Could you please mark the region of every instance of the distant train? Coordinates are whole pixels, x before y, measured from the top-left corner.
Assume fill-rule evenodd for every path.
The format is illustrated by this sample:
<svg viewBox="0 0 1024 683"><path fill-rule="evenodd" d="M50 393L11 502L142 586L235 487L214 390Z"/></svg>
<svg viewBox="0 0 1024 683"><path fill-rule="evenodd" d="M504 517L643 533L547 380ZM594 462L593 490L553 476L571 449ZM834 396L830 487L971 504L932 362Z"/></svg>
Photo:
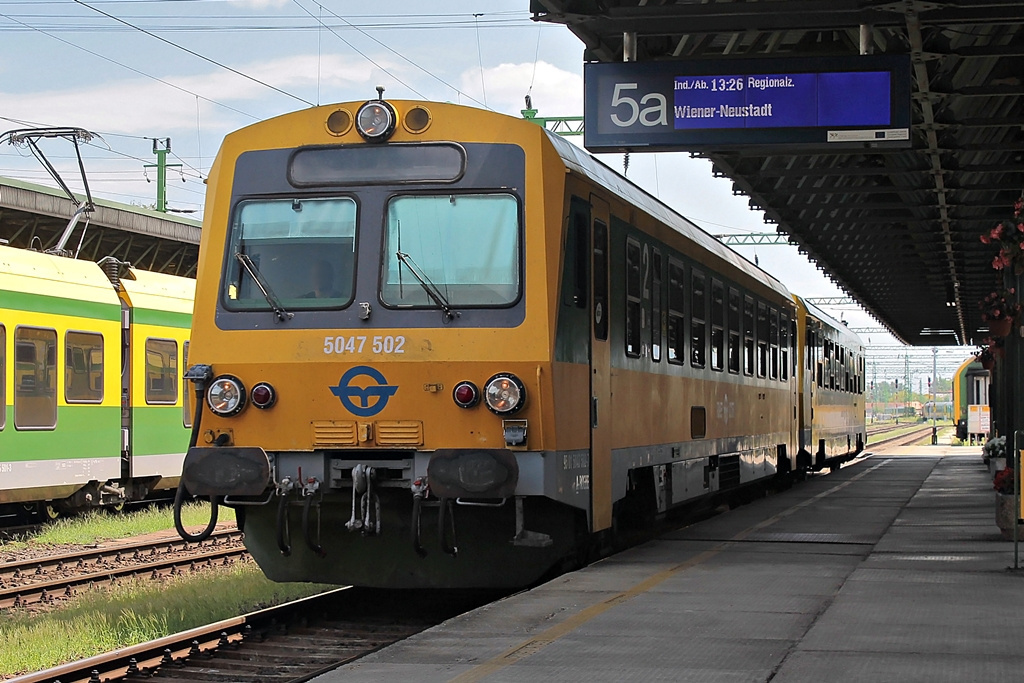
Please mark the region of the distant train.
<svg viewBox="0 0 1024 683"><path fill-rule="evenodd" d="M507 587L529 585L550 570L599 552L625 520L649 520L672 508L814 469L838 466L864 448L864 350L857 336L610 168L535 124L457 105L379 100L305 109L228 134L209 176L188 377L204 395L182 477L184 492L211 497L235 508L248 548L271 579L396 587Z"/></svg>
<svg viewBox="0 0 1024 683"><path fill-rule="evenodd" d="M975 356L971 356L961 364L954 375L952 407L956 424L956 436L962 441L983 443L990 436L990 396L991 374Z"/></svg>
<svg viewBox="0 0 1024 683"><path fill-rule="evenodd" d="M181 372L187 360L194 280L124 267L110 259L104 265L0 245L0 515L54 518L64 513L103 506L113 508L177 486L191 425L191 397L182 393Z"/></svg>
<svg viewBox="0 0 1024 683"><path fill-rule="evenodd" d="M925 420L934 420L944 422L953 420L953 403L950 401L927 401L922 408L922 418Z"/></svg>

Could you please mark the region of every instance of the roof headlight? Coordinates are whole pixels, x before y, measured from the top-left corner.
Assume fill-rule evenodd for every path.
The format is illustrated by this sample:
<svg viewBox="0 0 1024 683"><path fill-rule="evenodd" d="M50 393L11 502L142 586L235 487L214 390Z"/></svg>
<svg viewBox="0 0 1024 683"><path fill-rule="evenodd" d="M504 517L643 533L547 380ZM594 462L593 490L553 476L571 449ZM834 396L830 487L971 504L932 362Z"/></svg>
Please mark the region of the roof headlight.
<svg viewBox="0 0 1024 683"><path fill-rule="evenodd" d="M383 142L390 138L396 130L397 117L395 109L388 103L380 99L366 102L358 110L356 116L356 128L360 135L368 142Z"/></svg>
<svg viewBox="0 0 1024 683"><path fill-rule="evenodd" d="M485 385L484 392L484 400L489 410L500 415L509 415L518 411L525 405L526 395L525 387L518 377L510 373L499 373L490 378Z"/></svg>
<svg viewBox="0 0 1024 683"><path fill-rule="evenodd" d="M231 375L220 375L212 381L206 393L207 402L212 412L220 416L227 417L235 415L243 409L245 404L246 392L241 380Z"/></svg>

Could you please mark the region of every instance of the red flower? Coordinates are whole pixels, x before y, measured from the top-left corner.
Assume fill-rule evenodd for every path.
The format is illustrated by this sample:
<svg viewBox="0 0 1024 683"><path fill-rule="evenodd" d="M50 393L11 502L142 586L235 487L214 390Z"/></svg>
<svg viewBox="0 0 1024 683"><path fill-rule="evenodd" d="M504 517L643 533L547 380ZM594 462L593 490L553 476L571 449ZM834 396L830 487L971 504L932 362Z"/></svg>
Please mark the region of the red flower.
<svg viewBox="0 0 1024 683"><path fill-rule="evenodd" d="M1014 493L1014 470L1008 467L996 473L993 483L993 489L1002 494L1010 494Z"/></svg>

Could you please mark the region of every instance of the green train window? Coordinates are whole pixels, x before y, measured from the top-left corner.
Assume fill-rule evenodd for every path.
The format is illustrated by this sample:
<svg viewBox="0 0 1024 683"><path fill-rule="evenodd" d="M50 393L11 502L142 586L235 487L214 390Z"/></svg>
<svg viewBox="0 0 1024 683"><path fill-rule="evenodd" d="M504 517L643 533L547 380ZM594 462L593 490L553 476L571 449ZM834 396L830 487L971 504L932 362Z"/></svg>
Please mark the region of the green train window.
<svg viewBox="0 0 1024 683"><path fill-rule="evenodd" d="M5 427L6 419L6 408L7 404L6 397L6 331L4 326L0 324L0 431Z"/></svg>
<svg viewBox="0 0 1024 683"><path fill-rule="evenodd" d="M625 333L625 351L627 356L638 358L641 354L641 300L642 288L641 265L641 248L638 242L630 238L626 243L626 299L625 312L626 316Z"/></svg>
<svg viewBox="0 0 1024 683"><path fill-rule="evenodd" d="M757 302L757 376L762 378L766 377L768 368L769 318L767 305L763 302Z"/></svg>
<svg viewBox="0 0 1024 683"><path fill-rule="evenodd" d="M508 306L518 301L520 290L520 235L518 202L512 194L487 194L400 196L392 198L387 205L381 298L386 305L396 307L441 307L436 300L438 292L446 305L456 308L463 306Z"/></svg>
<svg viewBox="0 0 1024 683"><path fill-rule="evenodd" d="M780 317L780 331L781 335L780 348L780 379L788 382L790 369L789 364L791 356L791 325L790 320L787 314L782 313Z"/></svg>
<svg viewBox="0 0 1024 683"><path fill-rule="evenodd" d="M99 403L103 400L104 364L102 335L96 333L68 331L65 336L65 399L67 403Z"/></svg>
<svg viewBox="0 0 1024 683"><path fill-rule="evenodd" d="M725 361L725 291L722 282L716 279L711 280L711 310L710 315L711 329L710 342L711 364L712 369L719 371L723 370Z"/></svg>
<svg viewBox="0 0 1024 683"><path fill-rule="evenodd" d="M145 341L145 396L147 404L157 404L172 405L177 402L178 394L178 375L177 344L175 340L150 338Z"/></svg>
<svg viewBox="0 0 1024 683"><path fill-rule="evenodd" d="M770 311L770 331L769 335L770 347L769 370L769 375L771 379L779 379L779 361L780 343L779 310L771 306Z"/></svg>
<svg viewBox="0 0 1024 683"><path fill-rule="evenodd" d="M30 430L53 429L57 422L57 332L52 329L20 327L15 329L14 390L14 412L15 428L19 430Z"/></svg>

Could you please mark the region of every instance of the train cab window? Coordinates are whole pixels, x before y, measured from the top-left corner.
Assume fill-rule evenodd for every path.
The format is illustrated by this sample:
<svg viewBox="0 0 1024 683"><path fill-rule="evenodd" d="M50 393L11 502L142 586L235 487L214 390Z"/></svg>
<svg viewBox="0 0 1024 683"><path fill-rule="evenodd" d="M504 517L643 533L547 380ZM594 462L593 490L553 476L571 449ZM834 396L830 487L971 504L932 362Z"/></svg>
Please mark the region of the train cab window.
<svg viewBox="0 0 1024 683"><path fill-rule="evenodd" d="M684 266L670 257L669 262L668 332L668 360L672 363L683 363L685 356L685 329L684 325L685 273Z"/></svg>
<svg viewBox="0 0 1024 683"><path fill-rule="evenodd" d="M456 308L466 306L508 306L518 301L520 289L520 251L519 205L515 197L508 194L487 194L402 196L392 198L388 203L384 253L384 273L381 285L381 299L386 305L396 307L440 307L435 298L440 291L446 305ZM428 288L420 279L432 285Z"/></svg>
<svg viewBox="0 0 1024 683"><path fill-rule="evenodd" d="M749 296L744 296L743 327L744 374L751 376L754 374L755 362L755 343L754 339L755 329L755 307L754 300Z"/></svg>
<svg viewBox="0 0 1024 683"><path fill-rule="evenodd" d="M626 293L625 316L625 351L627 356L638 358L641 354L642 281L641 264L641 247L637 241L629 238L626 243L625 289Z"/></svg>
<svg viewBox="0 0 1024 683"><path fill-rule="evenodd" d="M661 347L662 343L663 310L662 301L663 290L662 283L662 255L658 249L654 249L652 256L652 310L651 333L651 357L654 362L660 362L662 353Z"/></svg>
<svg viewBox="0 0 1024 683"><path fill-rule="evenodd" d="M241 202L235 210L228 247L222 302L227 310L248 311L268 310L278 305L288 310L339 308L350 305L353 294L355 274L356 202L351 198L338 197L327 199L297 199L249 200ZM415 231L411 226L408 252L416 242ZM419 287L408 287L409 291L423 292Z"/></svg>
<svg viewBox="0 0 1024 683"><path fill-rule="evenodd" d="M711 325L710 344L711 365L712 369L720 371L725 367L725 291L722 282L716 279L711 280L711 302L710 321Z"/></svg>
<svg viewBox="0 0 1024 683"><path fill-rule="evenodd" d="M0 431L5 427L7 402L6 397L6 329L4 325L0 324Z"/></svg>
<svg viewBox="0 0 1024 683"><path fill-rule="evenodd" d="M780 341L779 349L780 355L780 379L787 382L789 378L790 346L790 321L787 314L781 312L779 321Z"/></svg>
<svg viewBox="0 0 1024 683"><path fill-rule="evenodd" d="M14 334L15 347L14 370L14 420L16 429L22 430L53 429L57 422L57 332L52 329L17 327Z"/></svg>
<svg viewBox="0 0 1024 683"><path fill-rule="evenodd" d="M103 338L101 334L69 331L65 336L65 399L67 403L100 403L103 398L104 367Z"/></svg>
<svg viewBox="0 0 1024 683"><path fill-rule="evenodd" d="M767 305L763 302L757 302L757 376L763 378L767 376L768 367L769 333L769 315Z"/></svg>
<svg viewBox="0 0 1024 683"><path fill-rule="evenodd" d="M737 374L740 369L740 295L736 289L730 287L728 291L728 303L727 322L728 328L727 351L727 366L730 373Z"/></svg>
<svg viewBox="0 0 1024 683"><path fill-rule="evenodd" d="M145 344L145 396L147 404L159 404L172 405L177 402L178 394L178 372L177 345L176 340L148 338Z"/></svg>
<svg viewBox="0 0 1024 683"><path fill-rule="evenodd" d="M770 326L769 339L770 344L769 361L769 375L771 379L779 379L780 347L779 310L773 307L770 310L770 317L769 322Z"/></svg>
<svg viewBox="0 0 1024 683"><path fill-rule="evenodd" d="M191 381L181 380L183 415L183 426L191 429L193 421L193 405L194 388ZM190 368L188 362L190 341L187 340L182 343L182 369Z"/></svg>
<svg viewBox="0 0 1024 683"><path fill-rule="evenodd" d="M567 233L565 266L568 271L564 280L564 294L563 303L568 306L584 309L588 308L589 276L589 216L585 211L574 208L572 225Z"/></svg>
<svg viewBox="0 0 1024 683"><path fill-rule="evenodd" d="M703 368L706 364L707 342L706 326L707 314L707 297L706 278L703 273L693 270L691 274L691 308L690 312L691 324L691 366Z"/></svg>

